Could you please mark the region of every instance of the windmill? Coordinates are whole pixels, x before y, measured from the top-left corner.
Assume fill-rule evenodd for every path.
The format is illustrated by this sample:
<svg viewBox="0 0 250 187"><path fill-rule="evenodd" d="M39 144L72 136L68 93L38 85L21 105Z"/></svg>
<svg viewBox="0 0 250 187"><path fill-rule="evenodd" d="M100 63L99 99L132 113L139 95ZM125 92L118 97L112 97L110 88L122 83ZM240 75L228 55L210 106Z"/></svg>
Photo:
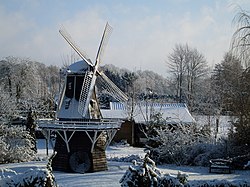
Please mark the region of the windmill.
<svg viewBox="0 0 250 187"><path fill-rule="evenodd" d="M82 85L78 107L78 111L82 116L84 118L92 118L94 117L90 115L89 111L89 104L93 102L96 102L96 98L95 87L96 79L99 78L102 83L102 86L106 89L108 93L116 99L116 100L124 102L128 99L126 95L107 77L104 73L99 71L98 69L101 62L105 47L106 47L109 38L112 31L112 27L107 23L105 27L103 35L98 49L95 61L95 64L92 64L91 60L86 57L86 54L84 54L73 40L66 30L63 28L59 30L60 33L63 37L77 53L82 59L81 63L86 63L84 64L85 70L85 74L84 81ZM80 69L77 71L81 71Z"/></svg>
<svg viewBox="0 0 250 187"><path fill-rule="evenodd" d="M88 59L86 54L79 48L68 33L64 28L60 29L59 32L68 43L77 53L83 60L74 63L69 66L65 72L65 77L64 86L60 94L56 120L52 121L40 121L39 125L48 140L49 140L51 133L55 132L57 136L54 149L57 153L52 163L53 170L68 171L73 171L82 173L90 171L98 171L107 169L105 150L120 127L121 121L107 119L103 119L100 110L96 87L97 79L108 93L117 100L121 102L126 102L128 98L103 72L99 71L99 66L101 62L105 47L112 31L112 27L107 23L104 30L94 63L89 59Z"/></svg>

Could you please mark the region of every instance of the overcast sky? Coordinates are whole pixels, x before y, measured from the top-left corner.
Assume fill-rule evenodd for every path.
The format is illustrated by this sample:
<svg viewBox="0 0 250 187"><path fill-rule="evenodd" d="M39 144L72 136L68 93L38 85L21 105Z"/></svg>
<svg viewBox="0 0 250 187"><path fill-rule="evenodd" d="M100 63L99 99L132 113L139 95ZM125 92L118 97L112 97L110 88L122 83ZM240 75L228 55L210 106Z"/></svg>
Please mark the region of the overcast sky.
<svg viewBox="0 0 250 187"><path fill-rule="evenodd" d="M103 64L112 64L121 68L126 68L130 70L151 70L164 76L167 71L166 61L168 56L173 50L175 44L187 44L191 47L196 48L204 55L211 66L221 61L224 55L229 49L230 41L235 28L231 21L239 10L237 6L250 11L250 0L122 0L29 0L0 0L0 59L8 56L27 57L43 63L61 66L63 62L67 60L72 53L71 49L58 32L59 28L63 25L82 49L87 53L90 58L94 61L104 27L107 21L113 27L113 31L103 58Z"/></svg>

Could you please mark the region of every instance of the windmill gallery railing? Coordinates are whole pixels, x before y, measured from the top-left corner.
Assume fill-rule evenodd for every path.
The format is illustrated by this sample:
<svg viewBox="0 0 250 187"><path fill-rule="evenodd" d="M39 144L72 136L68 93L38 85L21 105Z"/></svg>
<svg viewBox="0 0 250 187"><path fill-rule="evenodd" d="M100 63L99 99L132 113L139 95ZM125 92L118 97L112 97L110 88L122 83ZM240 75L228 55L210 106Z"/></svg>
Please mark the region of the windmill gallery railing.
<svg viewBox="0 0 250 187"><path fill-rule="evenodd" d="M70 148L69 143L75 132L85 132L92 144L91 147L91 152L93 151L95 144L104 132L106 136L105 148L106 147L110 144L118 129L120 129L122 121L118 120L110 120L104 119L106 120L92 120L76 121L72 121L50 120L38 120L37 123L39 129L41 130L47 141L49 144L52 133L55 133L62 138L66 145L68 153L69 151L70 153Z"/></svg>
<svg viewBox="0 0 250 187"><path fill-rule="evenodd" d="M85 130L100 129L98 130L107 129L119 129L121 125L122 121L118 120L110 120L104 119L106 120L93 120L79 121L75 121L69 120L71 121L52 120L38 120L37 123L39 128L41 129L45 129L64 130L75 130L75 131L79 130L81 131L87 129Z"/></svg>

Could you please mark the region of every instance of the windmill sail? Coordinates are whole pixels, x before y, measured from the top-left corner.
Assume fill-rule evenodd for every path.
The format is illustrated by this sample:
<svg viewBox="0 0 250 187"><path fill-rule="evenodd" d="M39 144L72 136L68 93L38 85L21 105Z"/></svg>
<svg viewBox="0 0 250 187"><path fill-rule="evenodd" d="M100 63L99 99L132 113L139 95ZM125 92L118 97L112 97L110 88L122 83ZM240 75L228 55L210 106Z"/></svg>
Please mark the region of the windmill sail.
<svg viewBox="0 0 250 187"><path fill-rule="evenodd" d="M101 63L101 58L104 50L106 46L112 30L112 27L107 23L105 28L104 31L99 47L96 58L96 62L94 68L94 70L92 76L91 83L88 81L88 85L84 85L83 83L83 88L81 91L81 95L84 95L83 99L82 100L80 99L79 103L78 112L84 117L88 116L87 115L87 112L89 108L89 104L92 97L96 80L96 75L98 71L99 64ZM86 95L88 96L85 97L85 94ZM90 83L90 86L89 84Z"/></svg>
<svg viewBox="0 0 250 187"><path fill-rule="evenodd" d="M97 54L96 58L96 62L95 67L98 68L99 64L100 62L101 64L101 60L105 49L107 45L108 39L110 38L113 28L107 23L105 27L103 35L101 41Z"/></svg>
<svg viewBox="0 0 250 187"><path fill-rule="evenodd" d="M102 74L101 72L100 76L101 78L97 80L100 80L102 86L108 93L110 95L116 99L118 101L122 102L126 102L128 99L127 95L122 92L104 73L103 72Z"/></svg>
<svg viewBox="0 0 250 187"><path fill-rule="evenodd" d="M91 66L93 66L93 65L89 59L88 60L87 56L80 48L72 38L69 33L68 33L64 27L62 27L59 31L59 32L63 37L75 51L79 56Z"/></svg>
<svg viewBox="0 0 250 187"><path fill-rule="evenodd" d="M88 94L90 89L91 82L93 77L91 74L91 72L87 72L85 75L84 80L83 82L81 91L79 100L78 111L82 116L86 117L86 114L84 112L84 107L86 106Z"/></svg>

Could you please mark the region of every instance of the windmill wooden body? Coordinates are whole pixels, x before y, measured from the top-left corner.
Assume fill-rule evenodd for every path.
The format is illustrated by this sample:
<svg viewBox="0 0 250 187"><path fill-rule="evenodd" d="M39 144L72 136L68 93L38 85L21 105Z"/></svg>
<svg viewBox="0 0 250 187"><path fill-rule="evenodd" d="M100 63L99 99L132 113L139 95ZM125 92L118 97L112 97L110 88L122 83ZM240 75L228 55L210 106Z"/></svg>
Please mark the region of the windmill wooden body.
<svg viewBox="0 0 250 187"><path fill-rule="evenodd" d="M43 131L48 141L52 132L56 132L56 140L54 149L57 153L52 163L53 170L68 171L73 171L81 173L92 171L99 171L107 169L107 164L105 150L120 127L122 121L103 119L102 117L96 93L96 82L97 80L101 82L106 91L116 99L123 102L127 100L127 96L104 74L98 70L103 52L112 29L107 23L104 31L94 65L79 48L65 30L59 30L60 33L73 49L78 53L82 60L74 63L69 66L65 72L65 77L64 86L60 94L57 113L57 119L53 121L40 121L39 126Z"/></svg>

